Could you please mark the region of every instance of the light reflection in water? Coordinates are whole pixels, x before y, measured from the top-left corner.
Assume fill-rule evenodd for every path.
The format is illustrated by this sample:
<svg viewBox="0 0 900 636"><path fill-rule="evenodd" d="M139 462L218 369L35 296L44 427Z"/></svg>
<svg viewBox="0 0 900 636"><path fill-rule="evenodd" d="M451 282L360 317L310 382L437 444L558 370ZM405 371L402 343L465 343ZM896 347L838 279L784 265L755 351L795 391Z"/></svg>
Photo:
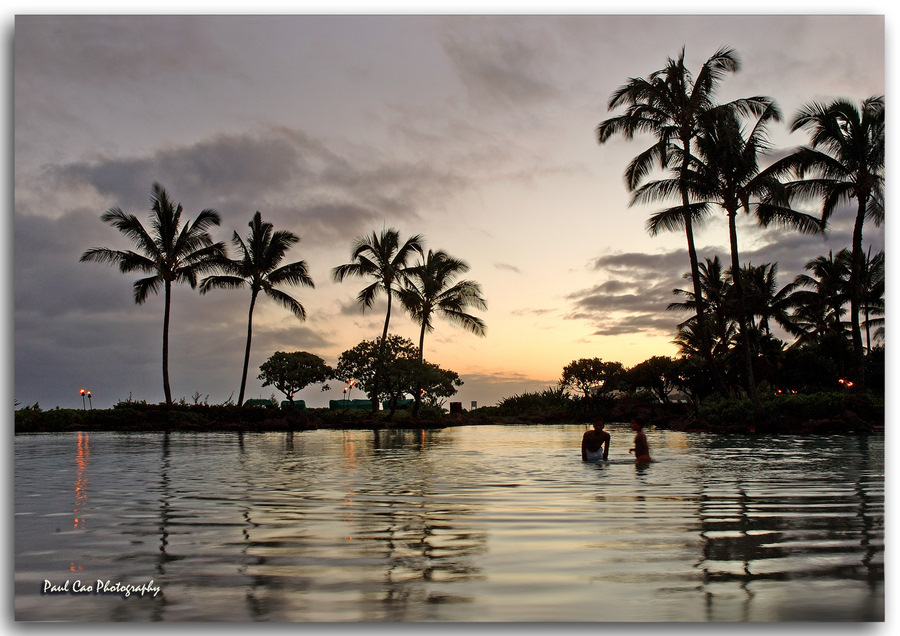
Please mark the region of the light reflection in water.
<svg viewBox="0 0 900 636"><path fill-rule="evenodd" d="M85 519L83 514L87 504L87 488L88 484L87 475L87 471L90 453L89 446L89 435L85 433L77 433L76 458L76 475L74 483L75 494L74 515L74 520L73 527L76 529L84 527Z"/></svg>
<svg viewBox="0 0 900 636"><path fill-rule="evenodd" d="M633 434L623 425L608 425L613 437L609 463L587 464L580 461L581 426L468 427L442 430L324 431L260 434L137 434L16 436L16 619L109 620L448 621L697 621L878 620L884 615L883 438L744 438L647 431L655 464L636 466L626 454ZM76 562L81 579L156 580L164 591L157 599L56 597L51 604L37 592L44 578L67 577ZM72 478L76 483L76 532L53 531L56 516L70 508ZM90 472L90 515L85 506Z"/></svg>

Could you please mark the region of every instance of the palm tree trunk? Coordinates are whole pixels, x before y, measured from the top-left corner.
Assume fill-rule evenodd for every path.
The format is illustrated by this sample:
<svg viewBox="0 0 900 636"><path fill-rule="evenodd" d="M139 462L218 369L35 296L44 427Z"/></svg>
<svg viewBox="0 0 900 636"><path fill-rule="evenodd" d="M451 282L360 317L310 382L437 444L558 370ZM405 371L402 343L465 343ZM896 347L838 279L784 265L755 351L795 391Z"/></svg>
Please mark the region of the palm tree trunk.
<svg viewBox="0 0 900 636"><path fill-rule="evenodd" d="M252 318L258 291L254 290L251 293L251 301L248 316L248 323L246 344L242 375L238 401L238 406L243 405L248 370L252 336Z"/></svg>
<svg viewBox="0 0 900 636"><path fill-rule="evenodd" d="M387 296L387 308L382 337L380 345L379 357L380 357L378 368L384 370L384 358L386 347L386 342L388 335L392 301L391 288L390 284L386 284L385 289ZM371 399L373 412L377 412L379 404L379 392L381 381L377 372L374 379L373 396Z"/></svg>
<svg viewBox="0 0 900 636"><path fill-rule="evenodd" d="M171 407L172 401L168 370L168 338L170 317L171 297L171 282L166 279L164 294L165 296L162 353L163 381L166 405Z"/></svg>
<svg viewBox="0 0 900 636"><path fill-rule="evenodd" d="M420 332L419 345L419 360L420 368L424 361L424 340L427 322L428 320L427 316L423 316L422 325ZM417 417L421 405L422 397L422 389L421 382L418 382L416 388L414 399L413 416Z"/></svg>
<svg viewBox="0 0 900 636"><path fill-rule="evenodd" d="M749 339L745 300L740 267L736 226L736 219L737 213L729 211L729 231L731 248L732 274L733 284L737 292L739 329L744 353L744 364L748 396L755 409L759 409L759 402L756 387L752 361L753 357Z"/></svg>
<svg viewBox="0 0 900 636"><path fill-rule="evenodd" d="M696 305L696 316L703 357L712 372L714 381L720 394L727 395L728 391L712 351L712 346L707 323L706 301L703 295L698 259L693 234L692 223L688 209L690 202L685 176L689 167L690 145L690 139L681 139L685 152L680 171L680 186L682 205L685 211L684 216L684 223L686 238L688 245L689 258Z"/></svg>
<svg viewBox="0 0 900 636"><path fill-rule="evenodd" d="M859 391L863 391L865 387L865 356L863 348L859 319L860 303L860 282L863 258L862 241L863 225L868 198L866 195L858 195L858 209L853 231L851 257L851 267L849 284L851 312L851 325L854 359L854 387Z"/></svg>

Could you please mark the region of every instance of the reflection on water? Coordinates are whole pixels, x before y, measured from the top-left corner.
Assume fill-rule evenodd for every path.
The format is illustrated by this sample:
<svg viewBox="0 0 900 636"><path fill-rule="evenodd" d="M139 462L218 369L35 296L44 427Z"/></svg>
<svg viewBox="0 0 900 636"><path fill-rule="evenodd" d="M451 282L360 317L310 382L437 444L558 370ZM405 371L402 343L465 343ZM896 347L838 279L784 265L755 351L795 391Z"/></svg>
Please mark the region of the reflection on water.
<svg viewBox="0 0 900 636"><path fill-rule="evenodd" d="M319 431L255 434L91 434L27 435L15 437L15 618L19 620L531 621L685 621L884 620L884 520L883 437L756 438L648 431L654 464L635 466L627 454L632 435L625 425L612 425L611 462L594 464L580 462L581 426L464 427L433 431ZM159 585L159 594L41 594L46 580L56 585L91 584Z"/></svg>

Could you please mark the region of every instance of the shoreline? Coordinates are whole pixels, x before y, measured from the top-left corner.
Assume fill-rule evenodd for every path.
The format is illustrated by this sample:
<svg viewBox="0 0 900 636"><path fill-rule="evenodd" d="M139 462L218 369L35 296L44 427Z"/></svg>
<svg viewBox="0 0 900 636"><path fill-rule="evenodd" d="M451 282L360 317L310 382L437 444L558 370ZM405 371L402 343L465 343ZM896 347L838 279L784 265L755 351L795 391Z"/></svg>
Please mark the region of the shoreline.
<svg viewBox="0 0 900 636"><path fill-rule="evenodd" d="M486 409L428 418L413 418L405 414L391 420L365 413L319 409L294 412L260 408L213 406L185 406L143 405L133 408L95 409L90 410L60 409L41 411L22 409L15 411L15 434L82 432L128 432L139 433L192 432L203 433L226 432L248 433L271 432L300 432L312 430L437 430L454 426L578 424L589 425L595 418L574 417L566 414L499 414ZM602 419L608 422L629 422L633 417L642 420L647 428L692 433L769 435L801 435L844 434L851 435L884 434L884 419L871 416L864 418L849 410L827 417L813 419L787 415L746 423L733 422L716 424L703 421L685 408L659 407L615 410Z"/></svg>

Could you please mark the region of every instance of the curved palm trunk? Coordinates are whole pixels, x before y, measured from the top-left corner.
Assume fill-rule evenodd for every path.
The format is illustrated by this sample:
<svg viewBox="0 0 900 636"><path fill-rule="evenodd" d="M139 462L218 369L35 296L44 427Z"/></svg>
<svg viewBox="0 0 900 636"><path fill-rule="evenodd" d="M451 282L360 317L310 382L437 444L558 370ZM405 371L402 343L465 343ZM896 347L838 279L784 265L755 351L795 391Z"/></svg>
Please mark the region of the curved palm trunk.
<svg viewBox="0 0 900 636"><path fill-rule="evenodd" d="M171 281L165 280L165 294L162 354L163 382L166 405L171 407L172 401L168 370L168 338L170 317L171 297Z"/></svg>
<svg viewBox="0 0 900 636"><path fill-rule="evenodd" d="M862 392L865 388L865 355L863 347L859 318L860 306L860 285L863 256L862 241L863 225L868 198L866 195L859 195L858 200L858 210L853 230L851 256L851 267L849 284L850 290L851 324L854 360L854 388Z"/></svg>
<svg viewBox="0 0 900 636"><path fill-rule="evenodd" d="M759 409L759 403L753 370L751 345L750 345L746 312L746 306L740 268L736 226L736 212L729 211L729 232L731 248L732 272L733 284L737 292L738 308L738 317L741 341L744 354L744 364L748 396L755 408Z"/></svg>
<svg viewBox="0 0 900 636"><path fill-rule="evenodd" d="M238 405L243 405L244 399L251 347L252 333L252 317L258 292L254 289L251 294L251 300L248 317L248 326L244 360L243 365L242 377L239 394Z"/></svg>

